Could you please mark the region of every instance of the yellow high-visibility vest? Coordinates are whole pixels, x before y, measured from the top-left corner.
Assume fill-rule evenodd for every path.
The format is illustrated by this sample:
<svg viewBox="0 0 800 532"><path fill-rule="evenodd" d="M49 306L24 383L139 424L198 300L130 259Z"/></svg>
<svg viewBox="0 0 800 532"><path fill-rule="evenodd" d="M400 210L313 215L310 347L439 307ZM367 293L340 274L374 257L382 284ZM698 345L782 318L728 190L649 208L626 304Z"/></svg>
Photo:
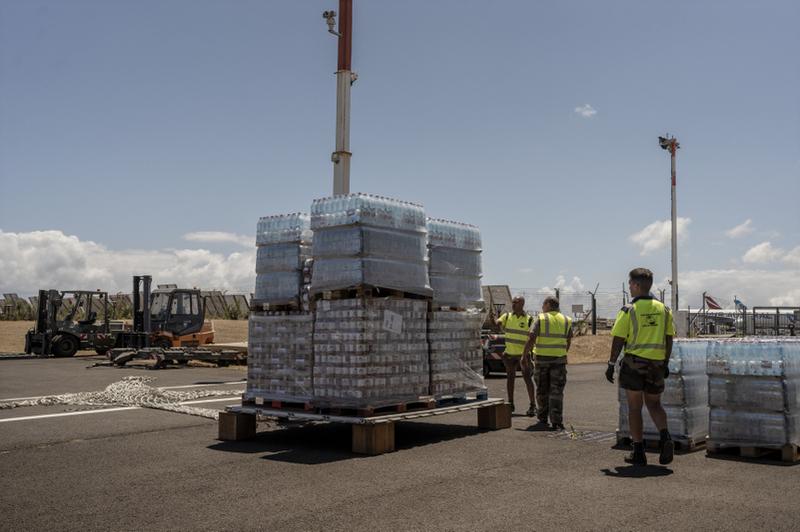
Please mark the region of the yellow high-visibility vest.
<svg viewBox="0 0 800 532"><path fill-rule="evenodd" d="M530 325L532 320L531 316L525 313L519 316L511 312L502 314L499 319L503 326L503 330L505 337L505 353L510 356L521 356L528 339Z"/></svg>
<svg viewBox="0 0 800 532"><path fill-rule="evenodd" d="M567 355L567 341L571 326L571 319L558 311L551 311L547 313L539 313L538 318L539 328L533 352L536 355L542 356L563 357Z"/></svg>
<svg viewBox="0 0 800 532"><path fill-rule="evenodd" d="M666 336L675 336L671 310L652 296L638 297L631 304L624 307L619 313L612 329L612 335L624 338L626 342L624 353L652 360L664 360L666 356Z"/></svg>

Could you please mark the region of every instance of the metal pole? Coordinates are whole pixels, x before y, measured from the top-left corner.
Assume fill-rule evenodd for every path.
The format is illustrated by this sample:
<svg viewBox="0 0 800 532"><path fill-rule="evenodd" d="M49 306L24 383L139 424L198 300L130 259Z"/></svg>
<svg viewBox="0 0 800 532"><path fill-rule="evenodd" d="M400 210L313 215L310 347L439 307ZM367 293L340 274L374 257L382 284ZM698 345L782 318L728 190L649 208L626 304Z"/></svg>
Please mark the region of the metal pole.
<svg viewBox="0 0 800 532"><path fill-rule="evenodd" d="M592 293L592 297L591 301L592 305L591 316L592 314L592 334L595 335L597 334L596 321L596 298L594 293Z"/></svg>
<svg viewBox="0 0 800 532"><path fill-rule="evenodd" d="M678 283L677 246L677 219L676 196L676 152L678 145L677 140L673 139L670 144L671 164L671 229L672 285L672 310L676 312L679 310Z"/></svg>
<svg viewBox="0 0 800 532"><path fill-rule="evenodd" d="M334 165L334 180L333 195L350 194L350 161L351 155L349 143L350 119L351 85L355 78L351 70L352 30L352 0L339 0L339 11L338 66L336 73L337 83L336 134L336 149L331 158Z"/></svg>

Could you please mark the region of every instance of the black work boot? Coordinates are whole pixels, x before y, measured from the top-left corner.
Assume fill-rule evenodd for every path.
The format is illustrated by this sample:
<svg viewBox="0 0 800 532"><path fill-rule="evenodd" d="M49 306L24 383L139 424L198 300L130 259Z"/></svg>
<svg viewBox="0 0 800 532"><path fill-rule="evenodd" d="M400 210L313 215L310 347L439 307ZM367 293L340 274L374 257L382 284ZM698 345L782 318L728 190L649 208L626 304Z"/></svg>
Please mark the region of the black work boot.
<svg viewBox="0 0 800 532"><path fill-rule="evenodd" d="M625 461L635 466L643 466L647 465L647 461L644 449L644 445L643 442L633 442L633 451L629 456L625 458Z"/></svg>
<svg viewBox="0 0 800 532"><path fill-rule="evenodd" d="M660 435L659 450L660 450L659 461L660 465L667 465L673 461L674 453L674 443L667 429L660 431Z"/></svg>

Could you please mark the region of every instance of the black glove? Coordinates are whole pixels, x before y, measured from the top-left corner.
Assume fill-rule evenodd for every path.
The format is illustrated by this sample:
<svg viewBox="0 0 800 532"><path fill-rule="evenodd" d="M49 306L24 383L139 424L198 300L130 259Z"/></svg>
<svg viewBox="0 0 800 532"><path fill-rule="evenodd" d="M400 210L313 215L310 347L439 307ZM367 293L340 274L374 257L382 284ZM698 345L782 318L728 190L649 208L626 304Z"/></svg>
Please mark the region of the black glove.
<svg viewBox="0 0 800 532"><path fill-rule="evenodd" d="M666 379L669 377L670 373L670 372L668 364L665 364L664 369L664 378Z"/></svg>
<svg viewBox="0 0 800 532"><path fill-rule="evenodd" d="M614 382L614 378L615 364L610 362L609 362L606 369L605 376L608 381L613 384Z"/></svg>

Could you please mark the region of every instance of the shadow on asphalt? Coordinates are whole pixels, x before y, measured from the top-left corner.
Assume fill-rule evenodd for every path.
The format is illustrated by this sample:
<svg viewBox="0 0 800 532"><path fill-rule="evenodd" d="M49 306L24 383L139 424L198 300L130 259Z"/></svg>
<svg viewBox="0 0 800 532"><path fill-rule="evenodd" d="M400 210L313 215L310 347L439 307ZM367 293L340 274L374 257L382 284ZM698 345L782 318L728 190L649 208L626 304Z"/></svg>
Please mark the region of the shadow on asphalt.
<svg viewBox="0 0 800 532"><path fill-rule="evenodd" d="M524 429L515 429L515 430L527 432L545 432L552 433L556 431L551 430L549 425L545 423L534 423Z"/></svg>
<svg viewBox="0 0 800 532"><path fill-rule="evenodd" d="M642 466L624 466L616 467L612 470L607 468L600 471L607 476L623 478L641 478L665 476L673 474L671 469L661 466L650 465Z"/></svg>
<svg viewBox="0 0 800 532"><path fill-rule="evenodd" d="M213 450L238 453L269 453L262 457L266 460L311 465L336 462L344 460L369 458L351 452L351 426L347 424L327 423L280 428L258 433L254 439L236 442L219 442L208 447ZM417 447L480 434L487 431L476 427L416 422L397 422L395 428L395 452L411 449Z"/></svg>

